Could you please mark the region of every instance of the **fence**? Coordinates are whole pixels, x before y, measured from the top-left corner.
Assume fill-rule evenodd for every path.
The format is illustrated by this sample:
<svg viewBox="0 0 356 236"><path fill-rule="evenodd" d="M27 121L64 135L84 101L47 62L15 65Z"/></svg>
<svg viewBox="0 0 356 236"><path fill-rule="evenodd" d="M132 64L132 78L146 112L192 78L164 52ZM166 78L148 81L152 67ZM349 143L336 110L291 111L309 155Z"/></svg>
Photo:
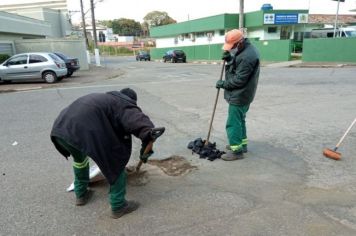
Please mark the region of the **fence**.
<svg viewBox="0 0 356 236"><path fill-rule="evenodd" d="M318 39L304 39L302 60L306 62L347 62L356 63L356 38L320 38Z"/></svg>
<svg viewBox="0 0 356 236"><path fill-rule="evenodd" d="M195 60L220 60L222 53L222 44L212 44L210 45L187 46L181 47L173 48L156 48L151 50L151 57L154 59L161 59L166 51L172 49L179 49L183 50L186 54L188 61ZM251 43L256 46L256 47L260 53L261 61L286 61L291 60L291 40L267 40L261 41L255 40L251 40Z"/></svg>

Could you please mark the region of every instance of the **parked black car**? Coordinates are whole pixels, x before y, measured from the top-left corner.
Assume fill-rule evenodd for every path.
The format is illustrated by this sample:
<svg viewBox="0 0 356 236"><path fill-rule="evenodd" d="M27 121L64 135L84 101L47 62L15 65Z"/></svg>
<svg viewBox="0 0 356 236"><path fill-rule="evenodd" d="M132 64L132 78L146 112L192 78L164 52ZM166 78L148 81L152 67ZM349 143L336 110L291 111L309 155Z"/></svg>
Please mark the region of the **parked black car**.
<svg viewBox="0 0 356 236"><path fill-rule="evenodd" d="M136 55L136 60L139 61L145 60L146 61L150 61L151 59L150 54L148 52L144 51L138 51L138 53Z"/></svg>
<svg viewBox="0 0 356 236"><path fill-rule="evenodd" d="M72 76L72 74L76 71L80 69L79 61L78 58L71 58L63 54L58 52L54 52L54 54L55 54L62 59L65 63L68 71L66 76L68 77Z"/></svg>
<svg viewBox="0 0 356 236"><path fill-rule="evenodd" d="M186 55L184 51L182 50L169 50L164 54L163 59L164 62L171 61L172 63L176 63L176 62L180 61L184 63L186 63Z"/></svg>

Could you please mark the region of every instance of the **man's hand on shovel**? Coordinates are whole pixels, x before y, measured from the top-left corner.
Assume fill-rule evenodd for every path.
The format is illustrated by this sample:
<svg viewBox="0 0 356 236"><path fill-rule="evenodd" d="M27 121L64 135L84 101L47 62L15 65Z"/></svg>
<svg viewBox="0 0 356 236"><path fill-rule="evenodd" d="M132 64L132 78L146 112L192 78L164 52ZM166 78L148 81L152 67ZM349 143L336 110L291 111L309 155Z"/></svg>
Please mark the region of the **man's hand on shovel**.
<svg viewBox="0 0 356 236"><path fill-rule="evenodd" d="M164 133L165 129L165 127L161 127L157 128L153 128L150 133L151 139L147 144L143 143L140 152L140 160L136 168L136 172L138 172L139 171L142 164L142 163L146 163L149 157L154 153L153 150L153 144L156 140L159 137Z"/></svg>

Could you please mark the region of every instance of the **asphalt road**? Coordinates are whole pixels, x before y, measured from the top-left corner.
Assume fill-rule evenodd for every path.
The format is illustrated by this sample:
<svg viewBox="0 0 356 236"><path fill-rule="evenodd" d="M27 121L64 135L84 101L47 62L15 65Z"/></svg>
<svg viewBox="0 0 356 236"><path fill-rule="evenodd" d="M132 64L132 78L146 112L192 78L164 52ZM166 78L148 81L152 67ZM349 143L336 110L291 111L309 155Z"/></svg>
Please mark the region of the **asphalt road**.
<svg viewBox="0 0 356 236"><path fill-rule="evenodd" d="M356 126L339 149L343 154L341 162L323 158L321 152L324 147L332 148L355 117L356 91L355 67L345 68L262 68L257 95L247 116L249 152L243 160L232 162L217 160L210 162L192 154L186 147L188 142L198 137L206 137L216 92L215 82L219 77L221 65L177 64L154 62L138 62L128 58L112 59L106 64L107 68L116 68L123 72L117 78L92 80L88 83L65 83L58 87L10 93L0 93L0 148L1 152L0 159L0 235L274 235L356 235L356 189L355 184L356 162ZM156 126L166 126L166 133L156 143L153 159L164 159L173 155L182 156L197 169L183 176L173 177L168 176L154 166L145 165L148 175L146 184L142 186L128 185L127 198L140 201L141 206L137 211L117 220L109 219L108 186L104 182L93 187L95 194L92 202L83 207L74 207L74 194L65 192L73 177L71 163L57 153L50 141L49 134L53 121L62 109L78 97L93 92L102 92L119 89L129 86L138 92L138 103L154 122ZM227 141L224 129L228 106L221 95L216 112L211 139L223 150ZM130 166L138 162L139 142L135 139Z"/></svg>

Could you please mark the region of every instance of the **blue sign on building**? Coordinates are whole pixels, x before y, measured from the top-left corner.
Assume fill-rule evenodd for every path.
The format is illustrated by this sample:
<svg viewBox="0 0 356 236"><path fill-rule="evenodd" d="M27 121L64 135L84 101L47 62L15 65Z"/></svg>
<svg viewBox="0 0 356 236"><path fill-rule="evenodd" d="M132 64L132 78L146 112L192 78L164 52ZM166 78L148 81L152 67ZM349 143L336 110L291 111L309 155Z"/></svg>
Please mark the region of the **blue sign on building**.
<svg viewBox="0 0 356 236"><path fill-rule="evenodd" d="M298 24L298 15L297 13L289 14L277 14L276 12L274 20L274 24Z"/></svg>

